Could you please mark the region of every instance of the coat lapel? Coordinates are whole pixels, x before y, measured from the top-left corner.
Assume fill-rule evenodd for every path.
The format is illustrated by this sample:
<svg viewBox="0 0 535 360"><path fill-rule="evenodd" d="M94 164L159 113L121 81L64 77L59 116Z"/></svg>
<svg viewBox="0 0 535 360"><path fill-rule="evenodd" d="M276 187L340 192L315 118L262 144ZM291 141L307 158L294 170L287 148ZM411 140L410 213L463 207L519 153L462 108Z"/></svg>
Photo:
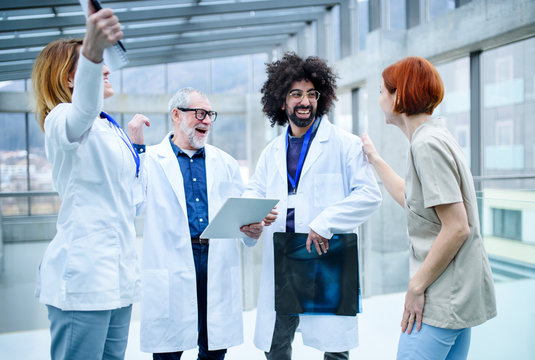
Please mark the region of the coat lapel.
<svg viewBox="0 0 535 360"><path fill-rule="evenodd" d="M169 133L158 146L157 154L160 165L162 168L184 213L187 214L187 208L182 175L178 161L172 149L169 139L170 133Z"/></svg>
<svg viewBox="0 0 535 360"><path fill-rule="evenodd" d="M216 154L214 150L210 145L206 144L205 147L205 165L207 190L207 198L208 204L212 204L211 193L212 189L214 185L214 177L216 176L214 167L217 163ZM209 215L210 220L214 214L210 214L210 210L212 207L208 205Z"/></svg>
<svg viewBox="0 0 535 360"><path fill-rule="evenodd" d="M303 166L302 172L300 176L302 178L316 161L319 156L321 155L324 144L328 141L331 129L331 124L328 120L327 116L323 116L320 124L316 134L310 146L310 148L306 156Z"/></svg>
<svg viewBox="0 0 535 360"><path fill-rule="evenodd" d="M275 151L274 155L275 157L278 170L282 179L284 179L286 185L287 177L287 164L286 147L286 143L287 129L285 129L281 135L277 139L275 146Z"/></svg>

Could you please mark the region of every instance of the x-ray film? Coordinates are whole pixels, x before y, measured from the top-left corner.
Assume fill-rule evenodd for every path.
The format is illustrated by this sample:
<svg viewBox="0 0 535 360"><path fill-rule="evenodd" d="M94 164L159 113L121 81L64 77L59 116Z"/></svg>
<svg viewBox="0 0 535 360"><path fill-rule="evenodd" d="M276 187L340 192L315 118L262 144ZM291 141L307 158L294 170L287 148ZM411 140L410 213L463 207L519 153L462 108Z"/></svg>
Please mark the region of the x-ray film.
<svg viewBox="0 0 535 360"><path fill-rule="evenodd" d="M307 251L305 245L308 234L300 233L288 233L276 232L273 239L274 243L275 277L275 310L280 314L328 314L354 316L360 311L360 294L358 261L357 234L335 234L329 241L329 249L326 254L318 255L313 245L311 254Z"/></svg>

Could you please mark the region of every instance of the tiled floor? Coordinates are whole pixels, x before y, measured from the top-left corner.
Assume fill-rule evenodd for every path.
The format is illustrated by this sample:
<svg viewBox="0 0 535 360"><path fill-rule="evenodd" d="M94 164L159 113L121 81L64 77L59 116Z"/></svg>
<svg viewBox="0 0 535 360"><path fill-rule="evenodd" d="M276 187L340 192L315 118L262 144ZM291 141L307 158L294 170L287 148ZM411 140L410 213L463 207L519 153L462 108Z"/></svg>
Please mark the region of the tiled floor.
<svg viewBox="0 0 535 360"><path fill-rule="evenodd" d="M531 360L535 359L535 279L496 284L499 316L473 329L471 346L469 360ZM364 299L363 306L364 313L359 316L359 326L360 346L350 352L350 358L357 360L386 360L395 358L399 327L399 318L403 304L404 294L391 294ZM0 360L24 359L29 360L48 360L49 337L47 329L17 333L0 334ZM255 311L244 312L245 342L240 346L228 350L227 360L255 360L265 359L262 352L255 348L252 342L254 327ZM131 324L130 338L126 356L127 360L151 359L151 355L139 352L139 323L135 321ZM322 359L322 353L312 348L303 346L299 334L294 343L294 360L307 360ZM196 351L192 350L184 353L183 360L196 360Z"/></svg>

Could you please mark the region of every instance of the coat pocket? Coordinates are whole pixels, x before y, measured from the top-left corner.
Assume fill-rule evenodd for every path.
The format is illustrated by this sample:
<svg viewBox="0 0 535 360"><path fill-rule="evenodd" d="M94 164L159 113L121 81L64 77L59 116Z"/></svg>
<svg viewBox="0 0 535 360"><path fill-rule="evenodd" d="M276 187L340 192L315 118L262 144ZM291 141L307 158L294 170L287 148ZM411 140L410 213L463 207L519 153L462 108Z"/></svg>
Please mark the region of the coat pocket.
<svg viewBox="0 0 535 360"><path fill-rule="evenodd" d="M152 270L144 270L142 274L142 290L141 313L141 318L147 320L168 318L169 316L170 301L169 296L169 273L167 269L154 269Z"/></svg>
<svg viewBox="0 0 535 360"><path fill-rule="evenodd" d="M93 293L115 291L119 291L119 262L120 248L118 236L116 228L109 228L77 239L73 240L68 251L68 258L64 275L67 293Z"/></svg>

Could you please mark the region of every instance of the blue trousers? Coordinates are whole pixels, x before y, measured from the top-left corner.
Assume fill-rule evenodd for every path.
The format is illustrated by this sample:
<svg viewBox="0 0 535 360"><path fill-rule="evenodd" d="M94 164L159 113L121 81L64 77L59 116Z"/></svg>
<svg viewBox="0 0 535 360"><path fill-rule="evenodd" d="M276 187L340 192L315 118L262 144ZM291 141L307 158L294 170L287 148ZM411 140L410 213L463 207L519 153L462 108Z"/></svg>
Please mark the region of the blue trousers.
<svg viewBox="0 0 535 360"><path fill-rule="evenodd" d="M207 275L208 253L209 245L205 244L192 244L193 254L196 273L197 298L198 310L198 360L224 360L227 349L223 349L211 351L208 350L207 325ZM177 360L181 359L182 351L178 352L166 353L157 353L153 354L153 360Z"/></svg>
<svg viewBox="0 0 535 360"><path fill-rule="evenodd" d="M127 343L132 306L112 310L96 311L64 311L53 306L47 305L50 323L51 343L51 360L120 360L124 359Z"/></svg>
<svg viewBox="0 0 535 360"><path fill-rule="evenodd" d="M418 332L415 327L409 336L406 332L401 334L398 347L397 360L466 360L470 344L471 328L459 329L450 329L440 328L424 324L422 324L422 329Z"/></svg>

